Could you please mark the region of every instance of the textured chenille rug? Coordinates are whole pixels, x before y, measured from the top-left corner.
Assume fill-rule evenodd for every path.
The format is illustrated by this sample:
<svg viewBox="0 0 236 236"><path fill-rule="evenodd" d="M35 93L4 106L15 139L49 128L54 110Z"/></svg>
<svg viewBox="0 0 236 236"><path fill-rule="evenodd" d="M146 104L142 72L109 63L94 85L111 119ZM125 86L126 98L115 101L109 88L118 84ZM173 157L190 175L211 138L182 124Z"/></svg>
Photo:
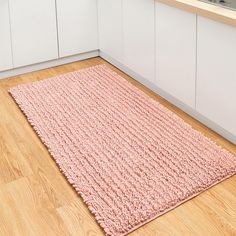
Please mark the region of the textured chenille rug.
<svg viewBox="0 0 236 236"><path fill-rule="evenodd" d="M151 98L103 64L93 67L28 84L24 84L10 89L11 94L44 144L70 183L80 195L106 234L116 236L125 235L186 201L212 186L236 173L236 157L220 147L197 131L172 112Z"/></svg>

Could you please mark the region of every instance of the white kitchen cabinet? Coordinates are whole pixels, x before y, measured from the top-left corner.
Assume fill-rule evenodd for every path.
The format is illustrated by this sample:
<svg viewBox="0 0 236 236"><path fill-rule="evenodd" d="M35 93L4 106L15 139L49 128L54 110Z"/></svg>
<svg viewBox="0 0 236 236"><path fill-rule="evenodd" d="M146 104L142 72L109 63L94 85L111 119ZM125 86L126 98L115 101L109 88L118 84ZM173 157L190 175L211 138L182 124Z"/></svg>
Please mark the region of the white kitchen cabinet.
<svg viewBox="0 0 236 236"><path fill-rule="evenodd" d="M13 61L14 67L18 67L23 66L55 59L58 57L57 35L56 20L55 0L9 0L10 13L10 17L12 37L12 41Z"/></svg>
<svg viewBox="0 0 236 236"><path fill-rule="evenodd" d="M121 64L123 61L123 7L122 9L123 3L122 5L123 0L98 0L98 14L99 36L99 48L101 52L105 53L114 59L120 62Z"/></svg>
<svg viewBox="0 0 236 236"><path fill-rule="evenodd" d="M12 60L11 43L10 26L9 17L9 13L8 0L1 0L0 3L0 71L1 71L13 68L12 67Z"/></svg>
<svg viewBox="0 0 236 236"><path fill-rule="evenodd" d="M154 0L123 0L123 14L124 36L124 65L130 69L143 77L149 81L154 82L155 76L155 18L155 13Z"/></svg>
<svg viewBox="0 0 236 236"><path fill-rule="evenodd" d="M233 134L236 135L236 65L235 61L236 51L236 28L231 26L198 16L198 21L197 56L198 54L197 67L197 75L196 106L197 110L206 117Z"/></svg>
<svg viewBox="0 0 236 236"><path fill-rule="evenodd" d="M59 50L60 57L63 57L81 53L92 51L98 49L98 35L97 12L97 0L69 0L71 1L63 0L57 0L57 12L58 28Z"/></svg>
<svg viewBox="0 0 236 236"><path fill-rule="evenodd" d="M195 109L195 91L196 69L196 15L161 3L156 2L156 79L156 85L168 93L189 106Z"/></svg>

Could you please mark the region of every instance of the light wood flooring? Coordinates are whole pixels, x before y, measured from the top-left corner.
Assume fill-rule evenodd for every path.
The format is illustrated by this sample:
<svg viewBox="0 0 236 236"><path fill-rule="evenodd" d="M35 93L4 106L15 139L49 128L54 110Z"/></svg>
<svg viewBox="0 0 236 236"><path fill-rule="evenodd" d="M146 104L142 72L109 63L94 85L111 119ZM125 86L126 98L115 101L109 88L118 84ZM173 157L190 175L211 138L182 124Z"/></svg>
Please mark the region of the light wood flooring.
<svg viewBox="0 0 236 236"><path fill-rule="evenodd" d="M236 146L232 144L160 97L98 57L91 59L23 75L8 79L0 80L0 235L15 236L33 235L48 236L55 235L62 236L66 235L85 236L99 236L104 234L81 199L67 182L43 145L7 91L11 87L20 84L44 79L68 72L103 63L107 63L112 68L135 85L176 113L198 130L231 152L236 154ZM142 236L184 235L215 236L236 235L236 175L198 196L137 230L133 232L131 236Z"/></svg>

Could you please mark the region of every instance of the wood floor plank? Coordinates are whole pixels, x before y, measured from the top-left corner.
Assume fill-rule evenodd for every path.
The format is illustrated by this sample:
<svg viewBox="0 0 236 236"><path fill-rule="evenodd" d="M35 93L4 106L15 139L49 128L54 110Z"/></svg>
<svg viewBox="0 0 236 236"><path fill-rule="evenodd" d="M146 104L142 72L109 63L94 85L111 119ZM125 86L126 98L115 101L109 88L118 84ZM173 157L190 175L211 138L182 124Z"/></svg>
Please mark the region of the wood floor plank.
<svg viewBox="0 0 236 236"><path fill-rule="evenodd" d="M101 236L103 232L81 199L65 179L45 147L35 133L18 107L8 93L8 89L19 84L33 82L99 64L105 63L130 82L183 118L188 123L223 147L236 154L236 149L234 145L165 100L100 58L95 58L22 75L0 81L0 204L0 235L13 236L36 235L45 236L57 235ZM142 227L129 235L135 236L151 236L178 235L221 236L236 235L236 175L217 185L182 205Z"/></svg>
<svg viewBox="0 0 236 236"><path fill-rule="evenodd" d="M57 210L59 214L65 223L67 229L70 233L70 235L75 236L79 235L94 236L102 236L103 232L96 222L95 219L90 213L88 209L82 201L76 201L72 203L59 208Z"/></svg>
<svg viewBox="0 0 236 236"><path fill-rule="evenodd" d="M1 206L0 213L0 226L4 225L4 228L0 227L0 232L4 232L3 230L8 233L1 235L69 235L64 224L62 220L59 216L52 202L48 195L49 193L45 190L44 186L40 184L39 178L35 175L25 177L9 183L4 186L0 191L0 201L5 203Z"/></svg>

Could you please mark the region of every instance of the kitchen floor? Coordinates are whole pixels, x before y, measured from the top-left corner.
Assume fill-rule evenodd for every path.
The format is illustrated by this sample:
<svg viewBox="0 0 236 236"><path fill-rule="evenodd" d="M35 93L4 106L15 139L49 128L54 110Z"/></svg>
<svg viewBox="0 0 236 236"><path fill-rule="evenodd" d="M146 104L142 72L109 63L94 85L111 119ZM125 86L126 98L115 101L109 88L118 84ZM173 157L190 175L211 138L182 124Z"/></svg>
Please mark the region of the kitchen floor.
<svg viewBox="0 0 236 236"><path fill-rule="evenodd" d="M102 59L100 57L56 67L15 77L10 79L0 80L0 204L0 235L22 235L55 235L98 236L104 234L83 202L63 176L40 140L8 93L9 88L19 84L40 80L83 68L105 63L129 81L180 116L187 122L223 147L236 154L236 147L223 138L149 90ZM147 236L178 235L205 235L209 236L236 235L236 175L219 184L137 230L129 235L136 236L143 235Z"/></svg>

